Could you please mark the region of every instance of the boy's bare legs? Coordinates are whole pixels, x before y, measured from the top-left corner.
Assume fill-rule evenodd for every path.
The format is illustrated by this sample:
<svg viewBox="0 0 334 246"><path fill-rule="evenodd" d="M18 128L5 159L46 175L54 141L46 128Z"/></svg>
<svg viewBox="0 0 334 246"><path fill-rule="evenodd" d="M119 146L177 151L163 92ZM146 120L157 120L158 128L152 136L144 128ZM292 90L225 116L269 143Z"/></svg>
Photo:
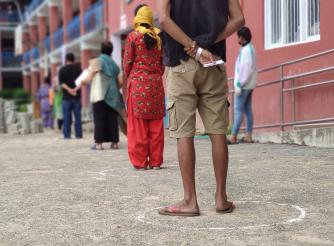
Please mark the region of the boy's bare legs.
<svg viewBox="0 0 334 246"><path fill-rule="evenodd" d="M177 140L178 154L179 164L183 183L184 193L184 199L181 203L181 208L187 211L189 210L191 211L198 210L198 206L197 199L195 181L195 157L194 138L192 137L190 138L181 138Z"/></svg>
<svg viewBox="0 0 334 246"><path fill-rule="evenodd" d="M181 138L177 140L178 156L180 169L183 183L184 193L184 199L178 203L168 206L172 208L176 208L178 212L198 212L199 210L198 206L197 199L195 184L195 158L194 137L188 138Z"/></svg>
<svg viewBox="0 0 334 246"><path fill-rule="evenodd" d="M209 135L212 143L212 154L214 169L216 180L216 194L215 199L217 209L225 209L230 207L233 204L227 200L226 183L228 167L228 150L226 138L226 135Z"/></svg>

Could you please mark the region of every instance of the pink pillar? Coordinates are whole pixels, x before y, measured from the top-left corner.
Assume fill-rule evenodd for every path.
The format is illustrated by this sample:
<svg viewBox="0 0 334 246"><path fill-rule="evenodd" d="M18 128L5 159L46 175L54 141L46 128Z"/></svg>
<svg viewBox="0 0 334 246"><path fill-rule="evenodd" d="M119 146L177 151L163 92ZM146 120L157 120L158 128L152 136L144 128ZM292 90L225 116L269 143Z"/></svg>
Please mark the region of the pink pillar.
<svg viewBox="0 0 334 246"><path fill-rule="evenodd" d="M89 60L91 59L92 55L92 50L86 49L85 49L81 51L81 65L82 69L83 69L87 68L89 64ZM89 103L89 89L87 85L86 85L82 87L82 103L83 107L87 107Z"/></svg>
<svg viewBox="0 0 334 246"><path fill-rule="evenodd" d="M68 23L72 20L73 16L73 12L72 1L64 0L62 0L63 14L63 20L64 38L64 43L66 43L68 42L67 31L67 27Z"/></svg>
<svg viewBox="0 0 334 246"><path fill-rule="evenodd" d="M29 32L27 31L25 31L22 36L22 42L23 52L25 52L29 50L30 48L30 39Z"/></svg>
<svg viewBox="0 0 334 246"><path fill-rule="evenodd" d="M26 92L30 92L31 88L31 84L30 86L31 83L30 74L23 74L23 85L24 89Z"/></svg>
<svg viewBox="0 0 334 246"><path fill-rule="evenodd" d="M80 31L81 35L85 34L85 28L83 22L84 24L84 15L86 11L90 6L91 2L91 0L79 0L80 16L80 22L81 20L80 27Z"/></svg>
<svg viewBox="0 0 334 246"><path fill-rule="evenodd" d="M54 50L53 33L56 32L59 26L60 20L59 15L59 11L57 6L53 5L49 7L50 26L50 42L51 50Z"/></svg>
<svg viewBox="0 0 334 246"><path fill-rule="evenodd" d="M47 33L47 17L45 16L39 16L38 19L38 31L39 41L42 42L43 42L46 37Z"/></svg>
<svg viewBox="0 0 334 246"><path fill-rule="evenodd" d="M53 86L55 83L55 78L59 75L57 74L58 72L58 68L60 65L60 63L52 63L51 66L51 79Z"/></svg>
<svg viewBox="0 0 334 246"><path fill-rule="evenodd" d="M38 71L32 71L31 74L31 94L34 96L36 93L38 89L39 85L39 77L40 75Z"/></svg>
<svg viewBox="0 0 334 246"><path fill-rule="evenodd" d="M109 1L107 0L103 0L104 8L104 20L105 26L108 28L105 28L104 38L105 40L109 40L110 35L108 26L109 22Z"/></svg>
<svg viewBox="0 0 334 246"><path fill-rule="evenodd" d="M40 67L39 72L39 79L40 83L43 83L45 76L46 78L45 73L45 68L44 67Z"/></svg>
<svg viewBox="0 0 334 246"><path fill-rule="evenodd" d="M42 43L43 43L46 37L47 33L47 17L45 16L39 16L38 19L38 30L39 42ZM42 44L40 47L40 54L43 54L44 50Z"/></svg>
<svg viewBox="0 0 334 246"><path fill-rule="evenodd" d="M3 79L1 71L0 74L0 91L3 90Z"/></svg>
<svg viewBox="0 0 334 246"><path fill-rule="evenodd" d="M32 46L37 45L38 41L38 32L37 25L33 24L30 24L29 27L30 38L31 44Z"/></svg>

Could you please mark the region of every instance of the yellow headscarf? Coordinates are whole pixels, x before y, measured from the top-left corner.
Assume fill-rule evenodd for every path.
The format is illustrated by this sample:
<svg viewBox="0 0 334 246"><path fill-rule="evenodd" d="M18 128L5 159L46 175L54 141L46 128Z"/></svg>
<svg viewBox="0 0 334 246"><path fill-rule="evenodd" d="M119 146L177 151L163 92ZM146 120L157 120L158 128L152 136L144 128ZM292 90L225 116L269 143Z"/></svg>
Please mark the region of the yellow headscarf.
<svg viewBox="0 0 334 246"><path fill-rule="evenodd" d="M160 51L161 49L161 40L158 34L161 32L160 29L153 27L153 12L151 8L147 6L143 6L138 10L137 14L134 19L134 29L139 32L143 34L147 34L151 37L157 41L157 46ZM141 24L146 24L150 25L151 28L149 29L145 27L141 26Z"/></svg>

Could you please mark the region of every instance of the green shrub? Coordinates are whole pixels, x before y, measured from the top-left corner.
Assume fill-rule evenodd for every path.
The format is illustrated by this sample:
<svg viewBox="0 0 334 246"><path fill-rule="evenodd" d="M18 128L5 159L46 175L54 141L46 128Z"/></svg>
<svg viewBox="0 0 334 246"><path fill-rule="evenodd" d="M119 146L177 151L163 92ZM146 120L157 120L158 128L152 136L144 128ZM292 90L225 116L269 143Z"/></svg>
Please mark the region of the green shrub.
<svg viewBox="0 0 334 246"><path fill-rule="evenodd" d="M2 89L4 90L0 91L0 97L6 99L13 99L13 96L14 90L10 89Z"/></svg>
<svg viewBox="0 0 334 246"><path fill-rule="evenodd" d="M16 100L24 101L28 101L30 100L30 96L29 93L28 93L23 89L14 89L13 92L13 99Z"/></svg>
<svg viewBox="0 0 334 246"><path fill-rule="evenodd" d="M18 112L28 112L28 104L22 104L18 106Z"/></svg>
<svg viewBox="0 0 334 246"><path fill-rule="evenodd" d="M31 98L30 94L25 91L25 90L21 88L16 88L18 89L5 89L1 91L0 92L0 97L10 100L14 100L17 107L20 112L25 112L27 111L26 104L28 104L31 102Z"/></svg>

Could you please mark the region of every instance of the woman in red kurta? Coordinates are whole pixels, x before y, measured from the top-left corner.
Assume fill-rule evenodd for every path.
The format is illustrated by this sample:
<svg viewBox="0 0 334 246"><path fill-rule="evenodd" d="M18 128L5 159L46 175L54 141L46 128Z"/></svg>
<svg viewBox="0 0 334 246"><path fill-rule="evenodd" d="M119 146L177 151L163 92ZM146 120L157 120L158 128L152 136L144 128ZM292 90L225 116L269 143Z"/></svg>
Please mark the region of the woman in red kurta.
<svg viewBox="0 0 334 246"><path fill-rule="evenodd" d="M128 35L124 53L123 64L124 70L126 74L128 83L128 98L127 102L128 112L128 127L127 131L128 141L128 150L130 161L137 170L145 170L149 168L159 169L163 162L164 136L163 118L165 113L164 92L162 77L164 71L164 67L162 61L162 53L161 42L158 29L153 27L153 14L151 9L147 6L143 6L138 11L134 20L135 26L135 30Z"/></svg>

